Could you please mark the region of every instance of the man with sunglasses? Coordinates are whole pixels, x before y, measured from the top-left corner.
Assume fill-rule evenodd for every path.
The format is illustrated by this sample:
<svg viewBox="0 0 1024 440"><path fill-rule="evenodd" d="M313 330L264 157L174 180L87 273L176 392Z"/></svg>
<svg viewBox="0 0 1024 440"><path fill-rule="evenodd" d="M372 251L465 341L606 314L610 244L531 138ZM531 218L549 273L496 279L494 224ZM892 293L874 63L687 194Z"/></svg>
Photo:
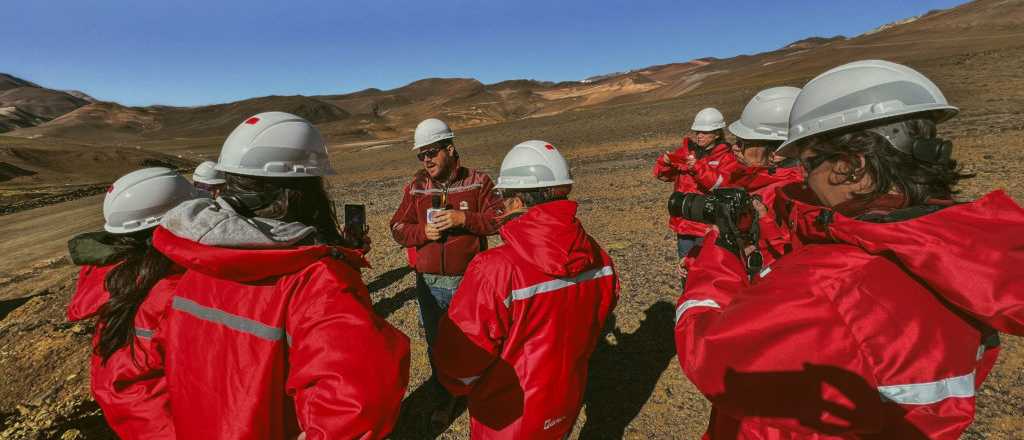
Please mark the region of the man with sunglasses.
<svg viewBox="0 0 1024 440"><path fill-rule="evenodd" d="M421 320L429 350L434 345L438 322L446 311L470 261L478 253L487 249L487 236L496 234L499 226L496 217L501 208L501 200L492 193L494 185L490 177L481 172L461 166L454 141L454 133L442 120L431 118L421 122L415 129L413 150L422 167L405 187L403 200L390 221L391 234L399 244L415 251L416 288ZM428 384L437 397L440 405L431 413L430 428L434 433L445 429L454 418L455 401L437 381L433 373Z"/></svg>

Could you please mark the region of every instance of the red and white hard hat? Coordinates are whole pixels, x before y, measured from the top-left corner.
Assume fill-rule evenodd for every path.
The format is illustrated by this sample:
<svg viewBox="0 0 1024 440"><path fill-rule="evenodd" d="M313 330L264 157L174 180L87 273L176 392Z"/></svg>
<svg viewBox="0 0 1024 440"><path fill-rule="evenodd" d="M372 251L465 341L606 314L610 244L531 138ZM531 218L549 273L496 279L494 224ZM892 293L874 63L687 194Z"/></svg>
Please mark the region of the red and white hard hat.
<svg viewBox="0 0 1024 440"><path fill-rule="evenodd" d="M551 143L538 140L531 140L519 144L513 147L505 157L501 165L500 173L495 188L502 189L529 189L549 187L573 184L569 167L565 159Z"/></svg>
<svg viewBox="0 0 1024 440"><path fill-rule="evenodd" d="M281 112L264 112L245 119L225 140L215 169L223 172L255 176L276 177L315 177L335 174L330 163L325 142L318 129L305 119L292 114Z"/></svg>

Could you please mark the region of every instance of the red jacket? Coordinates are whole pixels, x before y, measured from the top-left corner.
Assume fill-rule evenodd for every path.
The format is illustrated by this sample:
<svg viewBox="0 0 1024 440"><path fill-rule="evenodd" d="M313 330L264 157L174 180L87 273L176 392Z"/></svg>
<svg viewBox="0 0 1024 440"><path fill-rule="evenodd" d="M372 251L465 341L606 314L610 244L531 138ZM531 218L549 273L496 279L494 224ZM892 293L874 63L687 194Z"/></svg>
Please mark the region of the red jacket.
<svg viewBox="0 0 1024 440"><path fill-rule="evenodd" d="M718 166L712 166L703 160L693 166L693 176L702 190L709 191L719 188L741 188L756 196L760 197L768 213L759 219L760 237L759 245L766 265L770 264L789 251L790 232L776 218L773 207L776 189L805 179L802 167L750 166L745 165L733 154L719 155Z"/></svg>
<svg viewBox="0 0 1024 440"><path fill-rule="evenodd" d="M283 247L272 249L238 249L203 245L175 235L160 226L154 233L154 247L187 269L178 284L166 316L154 339L165 352L167 380L175 429L179 438L212 439L272 439L293 438L302 431L308 439L385 438L396 420L408 379L409 339L374 313L358 268L366 264L359 255L343 249L320 245Z"/></svg>
<svg viewBox="0 0 1024 440"><path fill-rule="evenodd" d="M714 410L706 438L796 439L801 438L924 438L957 439L973 420L976 391L994 363L998 352L995 330L1024 335L1024 282L1016 271L1024 262L1024 211L1002 192L995 192L981 199L908 220L886 223L861 221L796 200L788 200L797 249L768 268L754 284L748 283L738 259L718 246L706 246L691 271L677 309L676 346L685 374L713 402Z"/></svg>
<svg viewBox="0 0 1024 440"><path fill-rule="evenodd" d="M134 347L124 347L114 353L104 362L99 355L93 354L91 358L91 387L93 395L100 407L109 426L123 439L176 439L170 412L162 355L153 343L152 338L181 274L179 267L173 273L156 283L140 306L135 317L135 330ZM110 296L104 286L106 276L117 264L105 266L84 265L80 270L75 292L69 305L67 317L71 322L95 317L101 307L108 302ZM94 348L98 340L98 330L93 339Z"/></svg>
<svg viewBox="0 0 1024 440"><path fill-rule="evenodd" d="M572 429L580 409L587 378L588 362L607 317L617 302L619 286L611 259L585 231L575 216L578 204L570 201L556 201L535 206L522 216L507 223L500 231L505 244L478 255L471 264L439 329L434 350L434 363L441 382L452 392L459 395L468 394L472 438L543 439L560 439Z"/></svg>
<svg viewBox="0 0 1024 440"><path fill-rule="evenodd" d="M730 154L731 150L728 144L722 143L710 149L701 150L695 145L691 147L692 141L688 138L684 138L679 148L670 154L670 164L663 163L662 156L658 157L653 169L653 176L660 180L674 183L674 191L688 193L702 193L706 191L697 184L690 168L686 163L687 157L693 154L699 163L703 162L710 167L717 167L722 156ZM683 219L678 217L669 217L669 227L677 234L682 235L703 236L710 230L708 225Z"/></svg>
<svg viewBox="0 0 1024 440"><path fill-rule="evenodd" d="M487 248L486 236L495 234L499 226L495 218L501 207L501 201L492 194L494 184L486 174L455 165L456 171L447 183L442 184L432 180L424 169L417 172L412 182L406 185L401 203L389 223L394 239L403 246L415 248L416 258L410 258L418 272L435 274L462 275L473 256ZM426 211L432 207L432 199L436 196L442 197L444 209L463 210L467 216L464 227L449 229L442 241L430 241L425 237Z"/></svg>
<svg viewBox="0 0 1024 440"><path fill-rule="evenodd" d="M782 183L800 182L804 180L803 167L749 166L744 164L733 154L723 154L717 157L717 163L713 164L706 161L700 161L692 167L692 174L700 189L705 192L718 188L741 188L751 192L772 185Z"/></svg>

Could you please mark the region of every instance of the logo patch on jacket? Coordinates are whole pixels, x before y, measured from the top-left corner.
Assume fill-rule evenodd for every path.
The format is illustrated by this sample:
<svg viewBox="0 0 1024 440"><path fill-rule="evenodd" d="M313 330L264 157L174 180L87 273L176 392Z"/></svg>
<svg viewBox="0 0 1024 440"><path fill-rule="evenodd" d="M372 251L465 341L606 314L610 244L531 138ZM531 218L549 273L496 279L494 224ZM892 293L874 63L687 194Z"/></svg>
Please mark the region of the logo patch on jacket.
<svg viewBox="0 0 1024 440"><path fill-rule="evenodd" d="M543 428L545 430L549 430L560 422L565 419L565 416L560 416L562 417L553 418L545 420Z"/></svg>
<svg viewBox="0 0 1024 440"><path fill-rule="evenodd" d="M468 201L463 200L463 201L460 202L459 209L464 211L469 209Z"/></svg>

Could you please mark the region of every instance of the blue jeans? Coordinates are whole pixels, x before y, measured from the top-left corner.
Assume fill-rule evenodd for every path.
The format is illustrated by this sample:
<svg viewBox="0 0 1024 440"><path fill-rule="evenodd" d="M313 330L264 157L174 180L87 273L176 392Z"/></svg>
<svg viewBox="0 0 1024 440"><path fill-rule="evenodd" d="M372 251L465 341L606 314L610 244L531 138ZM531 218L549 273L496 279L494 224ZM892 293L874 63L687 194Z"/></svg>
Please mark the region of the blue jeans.
<svg viewBox="0 0 1024 440"><path fill-rule="evenodd" d="M677 253L680 258L687 256L694 248L702 246L703 242L703 237L700 237L688 235L677 235Z"/></svg>
<svg viewBox="0 0 1024 440"><path fill-rule="evenodd" d="M451 302L458 284L460 283L462 277L440 276L417 273L416 278L416 295L420 311L421 324L423 325L430 358L432 371L429 381L431 387L438 391L447 393L437 380L436 374L433 370L432 348L438 329L439 322L446 312Z"/></svg>
<svg viewBox="0 0 1024 440"><path fill-rule="evenodd" d="M680 259L690 254L694 248L699 248L703 243L703 237L692 236L688 235L677 235L677 254ZM681 283L681 287L685 290L686 280L682 278Z"/></svg>

